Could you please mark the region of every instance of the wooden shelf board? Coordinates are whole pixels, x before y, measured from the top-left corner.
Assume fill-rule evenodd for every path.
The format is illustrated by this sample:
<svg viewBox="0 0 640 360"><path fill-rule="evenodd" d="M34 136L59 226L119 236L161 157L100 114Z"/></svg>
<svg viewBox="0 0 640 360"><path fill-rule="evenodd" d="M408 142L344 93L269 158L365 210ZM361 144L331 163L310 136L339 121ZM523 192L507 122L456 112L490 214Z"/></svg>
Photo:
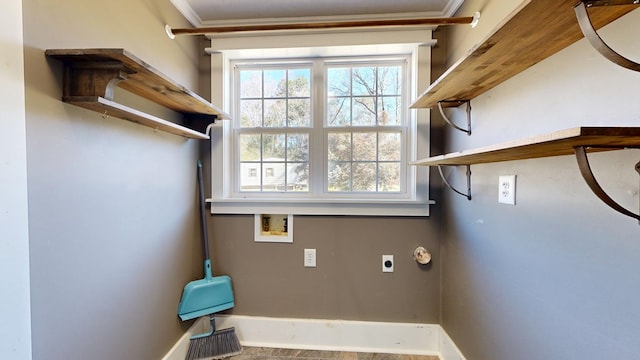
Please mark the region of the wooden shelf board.
<svg viewBox="0 0 640 360"><path fill-rule="evenodd" d="M124 49L48 49L44 54L57 59L72 67L88 68L92 66L98 67L105 66L113 66L113 64L122 64L126 69L126 80L119 82L118 86L175 111L187 114L198 114L215 115L220 119L230 119L230 115L221 110L195 93L171 80L156 69Z"/></svg>
<svg viewBox="0 0 640 360"><path fill-rule="evenodd" d="M179 125L174 123L137 110L101 97L71 97L62 99L63 101L91 110L104 114L106 116L114 117L130 121L155 129L173 134L195 139L210 139L207 135Z"/></svg>
<svg viewBox="0 0 640 360"><path fill-rule="evenodd" d="M426 166L449 165L467 165L496 162L566 155L574 154L574 147L579 146L592 147L587 150L593 152L598 151L617 150L624 148L640 148L640 127L578 127L547 134L489 146L422 159L411 163L413 165Z"/></svg>
<svg viewBox="0 0 640 360"><path fill-rule="evenodd" d="M471 100L526 69L565 48L583 37L575 15L574 6L578 0L525 0L500 24L492 32L484 41L473 47L467 55L458 61L426 89L410 107L415 108L430 108L436 106L439 101ZM598 29L636 8L640 5L615 5L590 8L589 12L594 28Z"/></svg>

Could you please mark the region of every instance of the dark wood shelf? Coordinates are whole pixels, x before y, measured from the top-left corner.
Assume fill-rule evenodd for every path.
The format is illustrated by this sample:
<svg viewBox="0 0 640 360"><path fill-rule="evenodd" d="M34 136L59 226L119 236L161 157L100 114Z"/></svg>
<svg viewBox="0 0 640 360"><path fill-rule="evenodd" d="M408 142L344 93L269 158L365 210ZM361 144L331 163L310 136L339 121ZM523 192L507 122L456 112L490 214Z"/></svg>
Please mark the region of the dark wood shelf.
<svg viewBox="0 0 640 360"><path fill-rule="evenodd" d="M472 48L465 57L459 60L425 90L411 106L413 108L431 108L437 105L439 101L449 101L444 106L457 106L480 95L526 69L563 49L584 37L577 22L574 6L578 0L528 0L523 2L481 42ZM594 28L598 29L637 8L640 4L624 5L615 5L615 0L612 0L612 6L596 6L589 8L589 15Z"/></svg>
<svg viewBox="0 0 640 360"><path fill-rule="evenodd" d="M450 165L468 165L556 156L576 154L574 148L585 147L589 152L615 150L623 148L640 148L640 127L577 127L514 141L437 156L419 160L411 163L413 165L427 166Z"/></svg>
<svg viewBox="0 0 640 360"><path fill-rule="evenodd" d="M584 37L581 27L589 23L588 40L602 53L599 47L607 45L593 39L599 38L595 31L637 8L640 4L627 0L611 0L606 2L597 0L525 0L492 31L488 37L474 47L425 90L410 107L415 108L456 107L473 99ZM455 192L471 200L471 165L477 164L567 155L575 154L581 174L594 193L606 204L616 211L640 221L640 215L624 208L607 195L595 178L588 162L587 152L640 148L640 127L578 127L524 139L417 160L411 165L426 166L437 166L444 183ZM467 166L467 187L466 192L453 188L444 176L441 166ZM630 62L616 53L612 61L622 66L634 69L639 65ZM578 19L578 11L582 13L580 25ZM640 174L640 161L635 168ZM610 53L602 54L611 60Z"/></svg>
<svg viewBox="0 0 640 360"><path fill-rule="evenodd" d="M49 49L44 52L47 56L60 60L64 65L63 90L62 101L66 102L101 113L106 116L111 116L135 122L159 130L186 137L201 139L208 139L207 135L115 102L113 98L113 93L116 86L184 115L184 119L203 119L213 122L217 119L230 119L230 116L198 95L173 81L145 62L123 49Z"/></svg>

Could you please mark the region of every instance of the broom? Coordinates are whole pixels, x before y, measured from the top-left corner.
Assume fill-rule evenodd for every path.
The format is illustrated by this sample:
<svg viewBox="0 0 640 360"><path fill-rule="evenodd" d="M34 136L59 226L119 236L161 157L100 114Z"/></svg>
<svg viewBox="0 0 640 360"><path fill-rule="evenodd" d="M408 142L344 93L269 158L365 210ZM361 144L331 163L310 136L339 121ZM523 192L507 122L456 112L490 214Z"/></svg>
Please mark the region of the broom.
<svg viewBox="0 0 640 360"><path fill-rule="evenodd" d="M217 306L210 307L211 304L207 304L208 308L200 310L200 312L219 311L233 307L234 302L230 286L230 278L224 277L212 278L208 247L208 238L205 213L205 204L202 171L202 163L198 160L198 181L203 245L205 254L205 280L196 281L196 288L200 289L200 298L192 297L195 304L186 304L181 301L179 308L179 313L183 319L194 318L198 312L187 313L190 309L208 301L202 297L213 298L209 301L219 301L216 297L222 295L226 302ZM214 314L210 312L209 316L210 324L210 330L202 334L198 334L191 337L186 360L220 359L241 354L242 348L233 327L216 331ZM211 290L223 293L214 295ZM186 298L183 293L183 301Z"/></svg>
<svg viewBox="0 0 640 360"><path fill-rule="evenodd" d="M236 335L233 327L215 331L215 323L214 316L210 315L211 330L207 333L192 336L190 342L186 360L201 360L222 359L241 354L242 348Z"/></svg>

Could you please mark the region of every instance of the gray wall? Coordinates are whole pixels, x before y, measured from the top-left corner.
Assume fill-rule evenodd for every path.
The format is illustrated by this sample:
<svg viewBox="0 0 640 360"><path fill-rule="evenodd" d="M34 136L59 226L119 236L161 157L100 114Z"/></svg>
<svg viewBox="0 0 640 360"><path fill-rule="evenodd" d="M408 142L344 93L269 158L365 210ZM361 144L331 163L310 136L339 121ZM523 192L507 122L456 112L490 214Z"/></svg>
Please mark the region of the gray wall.
<svg viewBox="0 0 640 360"><path fill-rule="evenodd" d="M189 25L168 1L120 0L102 2L61 0L53 2L24 0L24 37L29 217L31 276L33 359L157 359L163 356L185 331L187 325L179 321L176 310L184 285L197 275L199 259L195 165L198 149L197 141L185 139L114 118L103 119L101 114L60 102L62 70L61 63L43 56L46 48L78 48L123 47L186 87L198 91L198 41L194 38L167 39L163 27L166 22L179 27ZM161 115L166 111L144 103L147 108ZM125 94L117 94L115 99L130 103Z"/></svg>
<svg viewBox="0 0 640 360"><path fill-rule="evenodd" d="M444 328L469 360L600 359L638 359L640 330L636 299L640 294L640 277L637 266L640 261L640 228L637 221L614 212L597 199L580 176L574 156L472 165L472 202L445 190L444 209L442 318ZM473 136L448 131L447 151L456 151L583 125L617 125L638 126L640 122L640 104L637 98L640 75L610 63L582 40L473 101ZM638 211L638 175L632 168L640 158L640 150L628 150L592 155L594 172L607 191L625 207ZM484 27L476 31L460 27L448 31L450 62L461 46L478 42L503 14L507 1L486 2L468 0L459 13L466 15L482 8ZM625 56L640 60L637 38L640 11L636 10L602 30L601 35ZM498 175L517 175L516 206L497 204ZM453 183L464 185L464 169L450 169L448 174ZM462 108L453 112L455 121L464 121Z"/></svg>
<svg viewBox="0 0 640 360"><path fill-rule="evenodd" d="M439 222L423 218L383 218L312 216L294 216L294 244L256 243L253 239L253 216L237 215L214 215L210 224L215 272L230 274L233 280L236 302L232 314L281 317L427 323L439 323L440 258L438 240ZM418 244L430 248L434 253L433 265L420 266L412 259L413 251ZM305 248L317 248L317 268L303 268L303 252ZM395 272L390 274L381 272L381 258L382 254L394 254Z"/></svg>
<svg viewBox="0 0 640 360"><path fill-rule="evenodd" d="M11 0L3 3L3 9L0 13L0 22L4 27L0 37L0 77L3 85L0 89L0 106L2 113L0 124L0 282L4 294L0 311L2 322L0 326L0 359L29 359L31 355L31 346L29 266L28 210L27 187L25 111L24 106L24 76L22 42L22 4L20 0Z"/></svg>

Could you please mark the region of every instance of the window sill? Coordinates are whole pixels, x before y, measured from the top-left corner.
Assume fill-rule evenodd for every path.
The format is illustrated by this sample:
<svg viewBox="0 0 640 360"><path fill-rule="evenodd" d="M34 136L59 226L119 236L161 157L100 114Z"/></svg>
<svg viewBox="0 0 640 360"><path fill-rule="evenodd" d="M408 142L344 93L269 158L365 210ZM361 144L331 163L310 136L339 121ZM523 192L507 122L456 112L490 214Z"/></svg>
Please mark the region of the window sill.
<svg viewBox="0 0 640 360"><path fill-rule="evenodd" d="M429 205L435 205L435 200L423 201L401 201L397 200L381 201L363 201L317 200L250 200L228 199L206 199L211 205L211 214L245 214L278 213L300 215L343 215L366 216L415 216L420 217L429 216Z"/></svg>

